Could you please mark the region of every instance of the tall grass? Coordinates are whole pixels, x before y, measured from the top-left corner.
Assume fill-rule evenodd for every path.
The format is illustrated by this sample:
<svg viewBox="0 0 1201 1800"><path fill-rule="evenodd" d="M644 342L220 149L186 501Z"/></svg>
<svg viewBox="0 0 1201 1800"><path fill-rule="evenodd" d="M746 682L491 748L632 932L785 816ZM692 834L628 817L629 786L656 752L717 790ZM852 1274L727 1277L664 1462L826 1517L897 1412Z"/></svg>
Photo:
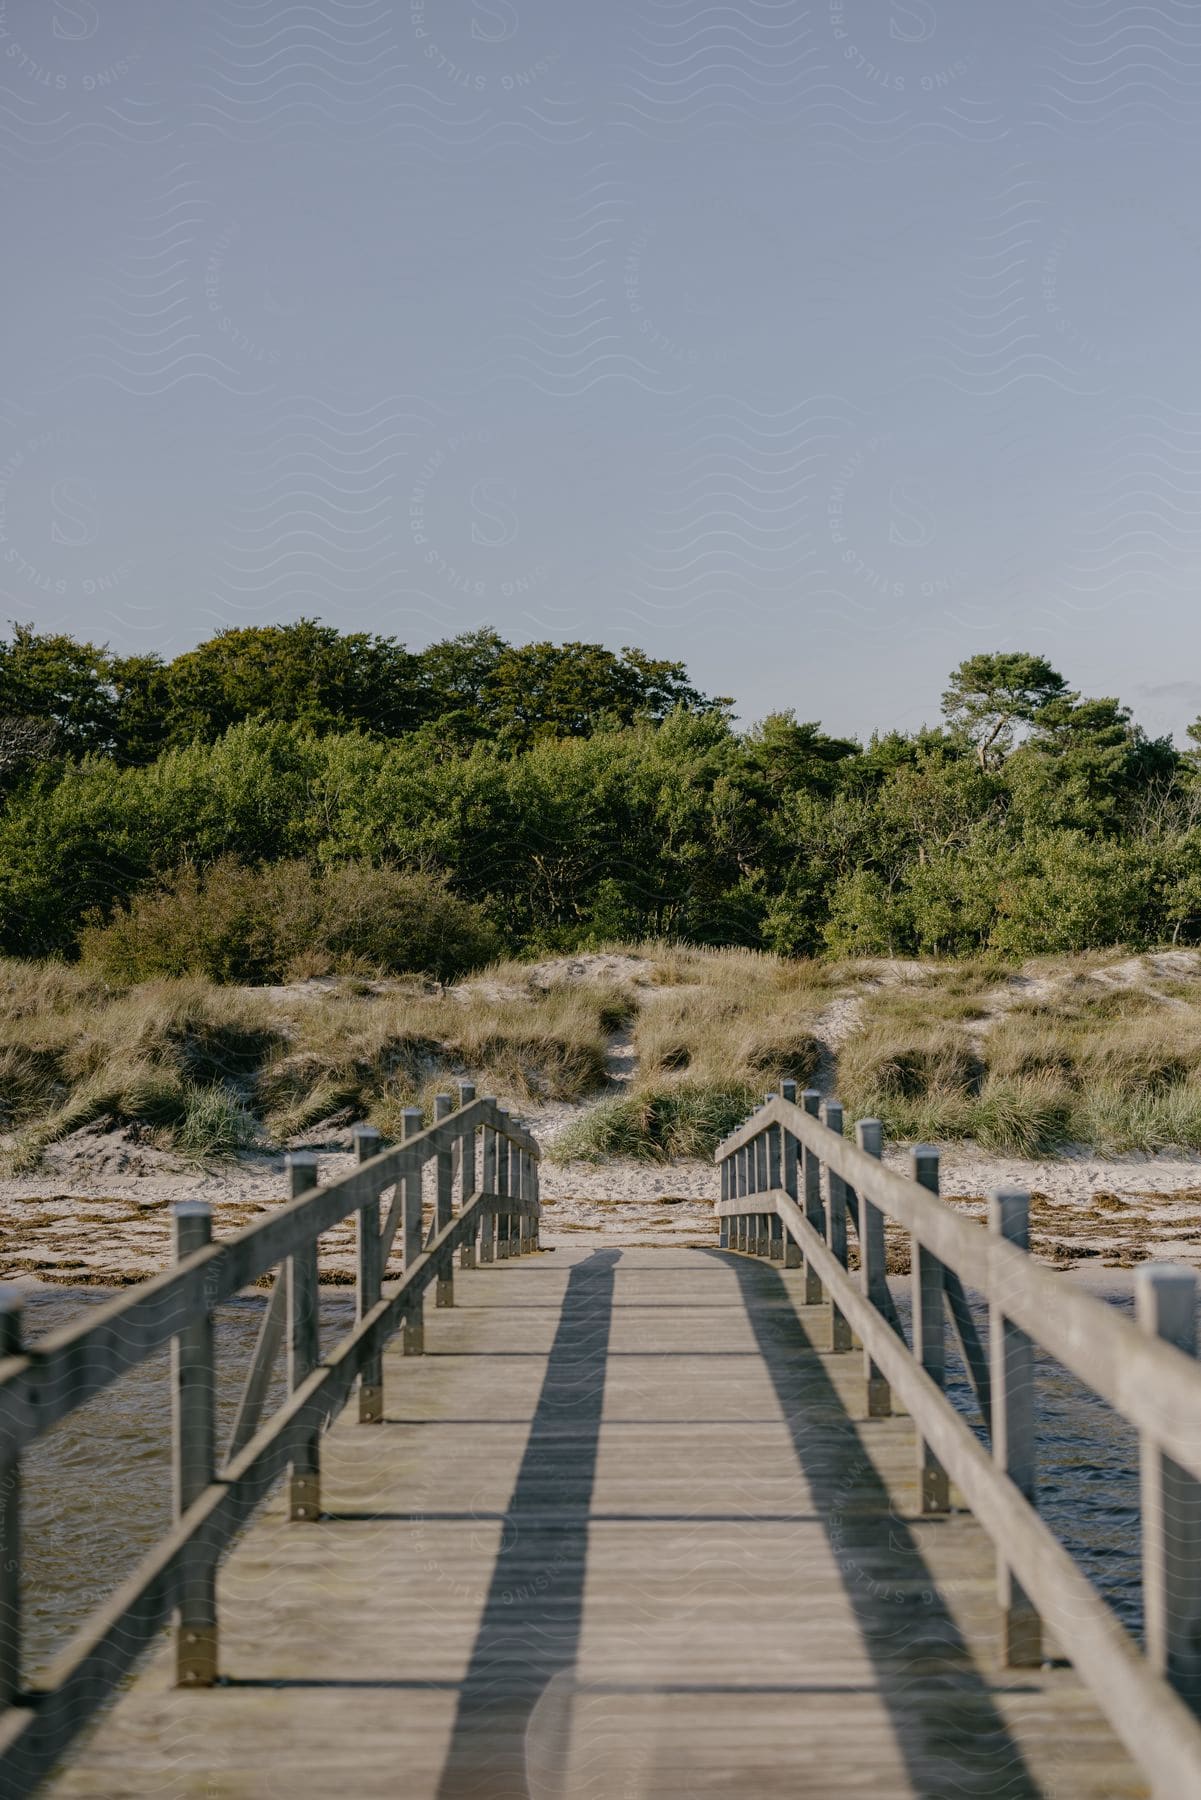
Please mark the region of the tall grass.
<svg viewBox="0 0 1201 1800"><path fill-rule="evenodd" d="M475 992L424 995L402 991L336 993L287 1001L194 978L107 988L88 972L11 964L0 967L0 1128L7 1133L6 1160L16 1170L34 1167L48 1145L86 1125L132 1126L161 1145L192 1155L222 1155L253 1144L280 1144L324 1120L370 1119L390 1136L398 1135L400 1111L467 1076L512 1104L542 1099L576 1100L604 1085L607 1024L619 1002L606 990L558 988L531 991L519 1001Z"/></svg>
<svg viewBox="0 0 1201 1800"><path fill-rule="evenodd" d="M725 1087L691 1082L649 1084L630 1095L603 1100L579 1119L552 1144L549 1155L556 1161L578 1160L600 1162L619 1156L662 1163L677 1158L711 1158L718 1142L744 1120L762 1096L756 1088L736 1083Z"/></svg>
<svg viewBox="0 0 1201 1800"><path fill-rule="evenodd" d="M1201 1147L1201 983L1113 985L1103 980L1103 957L1027 967L1023 979L1042 977L1048 988L1039 998L1014 1000L1015 989L962 990L963 1016L930 991L883 994L867 1005L861 1025L840 1056L839 1083L843 1097L856 1115L877 1114L896 1137L971 1138L986 1149L1024 1155L1044 1154L1071 1142L1107 1153Z"/></svg>

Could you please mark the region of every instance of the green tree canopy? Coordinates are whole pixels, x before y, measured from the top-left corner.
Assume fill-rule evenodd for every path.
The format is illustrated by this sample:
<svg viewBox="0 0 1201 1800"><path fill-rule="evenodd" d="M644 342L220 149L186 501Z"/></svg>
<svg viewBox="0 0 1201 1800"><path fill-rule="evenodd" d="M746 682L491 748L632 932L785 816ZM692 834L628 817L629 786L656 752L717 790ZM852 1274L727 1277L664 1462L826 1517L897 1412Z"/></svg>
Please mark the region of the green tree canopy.
<svg viewBox="0 0 1201 1800"><path fill-rule="evenodd" d="M1001 760L1012 746L1018 727L1031 724L1047 704L1068 694L1066 681L1044 658L1027 653L984 653L968 658L955 669L942 699L944 713L953 728L963 733L974 745L982 769Z"/></svg>

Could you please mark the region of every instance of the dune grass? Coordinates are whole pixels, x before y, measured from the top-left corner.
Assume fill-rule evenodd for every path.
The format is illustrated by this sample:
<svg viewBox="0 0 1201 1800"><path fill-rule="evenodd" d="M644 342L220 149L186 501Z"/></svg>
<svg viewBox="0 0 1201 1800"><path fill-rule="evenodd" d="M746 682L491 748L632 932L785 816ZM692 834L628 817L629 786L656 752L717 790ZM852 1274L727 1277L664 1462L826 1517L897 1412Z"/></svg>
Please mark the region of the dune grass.
<svg viewBox="0 0 1201 1800"><path fill-rule="evenodd" d="M419 1103L432 1115L432 1094L467 1076L511 1105L539 1099L578 1100L604 1084L609 1023L628 1003L608 990L555 986L501 999L482 991L421 993L405 989L296 996L292 1001L192 978L111 988L86 971L8 962L0 970L0 1130L7 1135L6 1161L14 1173L34 1167L49 1144L86 1125L127 1126L153 1143L201 1158L278 1145L322 1121L368 1119L395 1138L403 1107Z"/></svg>
<svg viewBox="0 0 1201 1800"><path fill-rule="evenodd" d="M678 1158L711 1159L718 1142L744 1120L762 1096L759 1090L746 1084L721 1085L689 1081L648 1083L629 1095L607 1098L586 1113L553 1142L549 1154L554 1161L578 1160L598 1163L620 1156L642 1161L665 1162Z"/></svg>
<svg viewBox="0 0 1201 1800"><path fill-rule="evenodd" d="M1123 985L1107 977L1103 957L1033 964L996 982L983 967L974 988L965 968L950 993L950 982L916 983L869 998L860 1025L839 1056L839 1090L854 1116L879 1115L890 1134L904 1139L971 1138L983 1148L1022 1155L1045 1154L1072 1142L1105 1154L1201 1147L1201 981L1153 979Z"/></svg>

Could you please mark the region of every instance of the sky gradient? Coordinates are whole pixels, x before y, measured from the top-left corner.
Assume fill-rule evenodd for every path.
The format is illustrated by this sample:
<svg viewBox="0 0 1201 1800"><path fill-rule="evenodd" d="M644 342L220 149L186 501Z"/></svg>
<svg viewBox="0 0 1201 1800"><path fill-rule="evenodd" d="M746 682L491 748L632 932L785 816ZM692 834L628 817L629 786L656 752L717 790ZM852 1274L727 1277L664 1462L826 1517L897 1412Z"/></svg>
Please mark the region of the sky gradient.
<svg viewBox="0 0 1201 1800"><path fill-rule="evenodd" d="M1027 648L1046 654L1085 693L1118 693L1150 730L1180 732L1201 710L1201 362L1197 350L1201 257L1201 8L1091 0L741 0L609 0L603 7L552 0L212 0L0 0L0 165L8 253L0 428L0 585L6 617L171 655L220 627L310 616L420 644L487 622L512 639L581 637L683 658L701 687L732 695L744 721L785 706L843 732L933 720L950 667L978 649Z"/></svg>

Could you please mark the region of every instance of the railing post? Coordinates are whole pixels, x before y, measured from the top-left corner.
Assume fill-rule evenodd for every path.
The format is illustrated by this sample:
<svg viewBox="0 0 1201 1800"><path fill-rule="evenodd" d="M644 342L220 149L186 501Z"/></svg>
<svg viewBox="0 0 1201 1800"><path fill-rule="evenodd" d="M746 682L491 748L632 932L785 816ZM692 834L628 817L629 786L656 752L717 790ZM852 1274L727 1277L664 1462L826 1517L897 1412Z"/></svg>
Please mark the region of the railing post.
<svg viewBox="0 0 1201 1800"><path fill-rule="evenodd" d="M538 1160L531 1154L527 1154L528 1195L535 1209L529 1218L529 1249L537 1253L540 1249L540 1177Z"/></svg>
<svg viewBox="0 0 1201 1800"><path fill-rule="evenodd" d="M21 1463L18 1449L7 1463L0 1478L0 1650L0 1710L14 1703L21 1693L22 1664L21 1561ZM7 1286L0 1288L0 1357L20 1356L23 1349L23 1301L18 1288Z"/></svg>
<svg viewBox="0 0 1201 1800"><path fill-rule="evenodd" d="M734 1180L735 1198L742 1199L746 1193L747 1147L743 1146L734 1152ZM733 1238L733 1248L740 1253L744 1250L744 1219L742 1213L737 1213L732 1220Z"/></svg>
<svg viewBox="0 0 1201 1800"><path fill-rule="evenodd" d="M768 1127L768 1166L767 1181L768 1189L775 1194L782 1186L782 1128L779 1124ZM783 1263L783 1226L778 1209L773 1202L773 1210L767 1215L768 1231L768 1252L770 1260ZM773 1094L765 1095L765 1101L769 1104L777 1097Z"/></svg>
<svg viewBox="0 0 1201 1800"><path fill-rule="evenodd" d="M305 1382L319 1362L319 1294L316 1238L298 1248L285 1262L285 1277L287 1285L287 1342L289 1390L293 1392ZM289 1516L292 1521L309 1522L317 1520L320 1510L319 1432L315 1431L297 1449L290 1472ZM319 1178L317 1156L311 1152L297 1152L286 1157L291 1198L296 1199L317 1187Z"/></svg>
<svg viewBox="0 0 1201 1800"><path fill-rule="evenodd" d="M883 1215L864 1192L858 1194L859 1224L859 1242L862 1288L866 1298L880 1315L884 1317L888 1299ZM891 1416L891 1389L882 1372L865 1348L864 1363L866 1390L866 1411L869 1418ZM881 1159L883 1148L883 1125L878 1119L862 1119L856 1124L856 1138L859 1148L868 1155Z"/></svg>
<svg viewBox="0 0 1201 1800"><path fill-rule="evenodd" d="M423 1168L419 1169L401 1178L403 1185L402 1214L403 1264L406 1274L423 1252ZM402 1336L402 1349L404 1356L424 1354L424 1293L413 1296L405 1319ZM423 1129L424 1117L422 1107L405 1107L402 1112L402 1141L409 1141Z"/></svg>
<svg viewBox="0 0 1201 1800"><path fill-rule="evenodd" d="M719 1163L720 1195L721 1202L725 1203L730 1197L730 1180L731 1158L727 1156ZM724 1250L728 1250L730 1246L730 1218L723 1213L719 1215L719 1247Z"/></svg>
<svg viewBox="0 0 1201 1800"><path fill-rule="evenodd" d="M821 1238L826 1237L821 1196L821 1163L818 1155L806 1146L803 1150L804 1209L808 1223ZM824 1296L820 1277L810 1261L806 1258L804 1303L808 1305L820 1304ZM818 1117L821 1100L820 1092L808 1088L802 1095L801 1103L805 1112L813 1117Z"/></svg>
<svg viewBox="0 0 1201 1800"><path fill-rule="evenodd" d="M530 1241L530 1220L525 1208L529 1198L529 1160L524 1148L514 1147L514 1162L516 1174L516 1192L521 1204L520 1210L516 1216L516 1234L518 1255L523 1256L528 1254Z"/></svg>
<svg viewBox="0 0 1201 1800"><path fill-rule="evenodd" d="M510 1192L520 1203L526 1198L526 1180L525 1157L519 1146L510 1143ZM525 1253L527 1241L523 1210L518 1209L510 1217L511 1255L519 1257ZM514 1124L521 1123L515 1119Z"/></svg>
<svg viewBox="0 0 1201 1800"><path fill-rule="evenodd" d="M1032 1506L1036 1496L1033 1347L1028 1336L1006 1317L1000 1301L992 1298L989 1309L992 1442L994 1460ZM999 1550L997 1557L998 1598L1002 1619L1002 1656L1008 1666L1035 1666L1042 1661L1042 1627L1037 1611ZM991 1231L1026 1252L1029 1245L1029 1194L1018 1191L995 1191L990 1197L989 1224Z"/></svg>
<svg viewBox="0 0 1201 1800"><path fill-rule="evenodd" d="M796 1201L799 1195L797 1138L786 1128L783 1132L781 1184L784 1190ZM803 1259L800 1246L790 1232L784 1235L784 1267L789 1268L801 1268ZM797 1085L795 1079L787 1078L781 1082L781 1099L795 1105L797 1098Z"/></svg>
<svg viewBox="0 0 1201 1800"><path fill-rule="evenodd" d="M1147 1658L1155 1672L1167 1680L1194 1710L1201 1710L1201 1484L1161 1451L1151 1433L1143 1432L1140 1441L1143 1581ZM1193 1272L1178 1265L1148 1264L1136 1273L1137 1322L1150 1335L1164 1339L1187 1355L1197 1356L1197 1282Z"/></svg>
<svg viewBox="0 0 1201 1800"><path fill-rule="evenodd" d="M466 1205L476 1190L476 1132L474 1127L460 1138L460 1210ZM460 1244L460 1269L473 1269L476 1265L476 1244L478 1233L478 1221L472 1224L469 1234ZM458 1085L460 1109L475 1101L476 1091L474 1083L462 1082Z"/></svg>
<svg viewBox="0 0 1201 1800"><path fill-rule="evenodd" d="M765 1125L756 1141L757 1157L757 1191L764 1195L770 1188L770 1167L771 1127ZM755 1254L766 1257L769 1252L769 1214L761 1212L754 1215L755 1239Z"/></svg>
<svg viewBox="0 0 1201 1800"><path fill-rule="evenodd" d="M436 1152L436 1200L435 1231L440 1232L453 1221L453 1157L451 1149ZM440 1260L436 1285L436 1308L449 1308L454 1306L453 1260L449 1253ZM435 1122L448 1118L454 1108L452 1096L446 1092L435 1095Z"/></svg>
<svg viewBox="0 0 1201 1800"><path fill-rule="evenodd" d="M382 1252L380 1210L380 1197L377 1191L356 1213L357 1253L356 1317L361 1322L379 1301L382 1287ZM364 1365L359 1381L359 1419L361 1423L379 1423L383 1416L383 1376L382 1351L376 1351ZM378 1154L381 1146L381 1134L375 1126L360 1124L353 1128L352 1134L357 1164L362 1165Z"/></svg>
<svg viewBox="0 0 1201 1800"><path fill-rule="evenodd" d="M497 1133L493 1127L485 1127L482 1132L482 1160L480 1184L481 1191L490 1195L496 1191L498 1158L497 1149ZM481 1220L479 1257L481 1264L494 1262L497 1232L495 1215L489 1210L483 1213ZM491 1098L488 1103L495 1104Z"/></svg>
<svg viewBox="0 0 1201 1800"><path fill-rule="evenodd" d="M914 1354L921 1367L940 1389L945 1387L944 1273L942 1264L913 1235L911 1244L912 1334ZM950 1504L948 1476L919 1430L917 1438L917 1466L920 1513L928 1515L948 1512ZM939 1151L933 1147L919 1144L911 1150L912 1179L935 1196L939 1194Z"/></svg>
<svg viewBox="0 0 1201 1800"><path fill-rule="evenodd" d="M508 1138L502 1132L497 1134L496 1147L496 1194L507 1199L509 1192L510 1163ZM510 1254L509 1233L509 1218L506 1211L499 1210L496 1217L496 1254L498 1260L507 1260ZM509 1116L507 1109L499 1108L498 1112L503 1124L507 1125Z"/></svg>
<svg viewBox="0 0 1201 1800"><path fill-rule="evenodd" d="M844 1269L847 1265L846 1204L845 1181L832 1167L827 1166L827 1243L832 1253ZM851 1327L831 1295L831 1347L833 1352L851 1351L853 1341ZM844 1117L842 1105L837 1099L829 1098L823 1104L823 1121L828 1129L840 1136L843 1132Z"/></svg>
<svg viewBox="0 0 1201 1800"><path fill-rule="evenodd" d="M178 1521L216 1479L214 1335L212 1315L206 1309L183 1325L172 1340L174 1508ZM212 1555L194 1540L181 1551L176 1639L176 1685L198 1687L212 1686L217 1677L216 1565ZM204 1201L185 1201L172 1207L175 1262L181 1262L212 1241L211 1207Z"/></svg>

